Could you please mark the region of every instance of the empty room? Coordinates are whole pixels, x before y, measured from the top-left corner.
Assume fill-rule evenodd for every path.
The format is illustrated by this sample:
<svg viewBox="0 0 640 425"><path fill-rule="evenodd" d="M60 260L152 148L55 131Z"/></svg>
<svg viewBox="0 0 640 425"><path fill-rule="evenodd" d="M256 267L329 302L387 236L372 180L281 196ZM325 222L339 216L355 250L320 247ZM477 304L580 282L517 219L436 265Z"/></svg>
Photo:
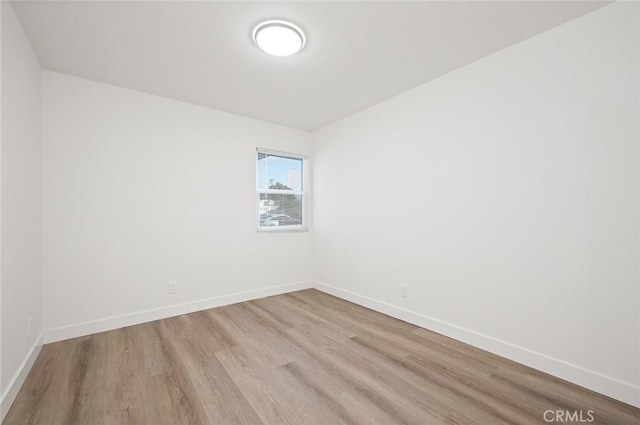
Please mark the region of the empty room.
<svg viewBox="0 0 640 425"><path fill-rule="evenodd" d="M528 425L561 424L640 425L640 2L636 1L121 1L1 1L0 174L0 421L1 425Z"/></svg>

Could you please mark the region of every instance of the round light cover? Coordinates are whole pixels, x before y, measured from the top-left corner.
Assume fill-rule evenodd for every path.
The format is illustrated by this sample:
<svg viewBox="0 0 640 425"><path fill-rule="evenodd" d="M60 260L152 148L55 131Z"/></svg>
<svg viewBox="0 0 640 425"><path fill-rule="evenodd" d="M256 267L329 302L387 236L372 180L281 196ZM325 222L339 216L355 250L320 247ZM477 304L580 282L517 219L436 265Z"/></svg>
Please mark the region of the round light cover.
<svg viewBox="0 0 640 425"><path fill-rule="evenodd" d="M302 30L297 26L289 22L280 20L269 20L261 23L256 26L253 31L253 39L257 46L267 53L276 56L290 56L301 50L305 44L305 36Z"/></svg>

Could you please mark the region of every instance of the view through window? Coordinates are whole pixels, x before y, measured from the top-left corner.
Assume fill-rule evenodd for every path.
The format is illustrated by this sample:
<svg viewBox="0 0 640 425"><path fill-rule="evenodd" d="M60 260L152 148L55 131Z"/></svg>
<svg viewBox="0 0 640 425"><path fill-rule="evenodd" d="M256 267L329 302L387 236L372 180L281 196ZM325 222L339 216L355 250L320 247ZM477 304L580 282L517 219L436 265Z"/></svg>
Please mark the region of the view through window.
<svg viewBox="0 0 640 425"><path fill-rule="evenodd" d="M276 230L283 229L300 229L304 227L303 200L304 178L303 174L304 158L293 154L280 153L266 150L257 149L257 181L258 203L258 229Z"/></svg>

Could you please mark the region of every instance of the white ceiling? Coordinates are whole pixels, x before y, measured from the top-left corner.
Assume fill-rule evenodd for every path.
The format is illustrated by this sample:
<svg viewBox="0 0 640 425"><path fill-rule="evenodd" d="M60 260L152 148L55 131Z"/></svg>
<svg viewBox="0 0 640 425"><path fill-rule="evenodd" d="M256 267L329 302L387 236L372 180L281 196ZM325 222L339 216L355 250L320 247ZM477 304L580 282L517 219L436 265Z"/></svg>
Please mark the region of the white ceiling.
<svg viewBox="0 0 640 425"><path fill-rule="evenodd" d="M154 94L202 105L245 116L307 130L313 130L430 80L487 55L584 14L605 4L591 1L547 2L262 2L219 2L151 1L133 2L29 1L11 3L44 68ZM268 18L281 18L293 21L304 29L309 41L300 54L287 58L270 57L252 44L251 30L258 22Z"/></svg>

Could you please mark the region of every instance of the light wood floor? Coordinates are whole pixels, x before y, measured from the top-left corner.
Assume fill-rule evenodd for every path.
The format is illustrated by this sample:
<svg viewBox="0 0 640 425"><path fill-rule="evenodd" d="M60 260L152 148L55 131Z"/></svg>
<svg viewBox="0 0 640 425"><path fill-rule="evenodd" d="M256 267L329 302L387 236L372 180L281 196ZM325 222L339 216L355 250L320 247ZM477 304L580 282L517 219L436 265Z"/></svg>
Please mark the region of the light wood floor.
<svg viewBox="0 0 640 425"><path fill-rule="evenodd" d="M137 424L144 425L229 424L318 425L467 424L488 425L511 424L545 424L543 415L546 410L583 411L583 419L588 419L587 410L592 410L596 425L640 424L639 410L534 370L426 330L313 290L307 290L229 306L45 345L3 425L94 425Z"/></svg>

